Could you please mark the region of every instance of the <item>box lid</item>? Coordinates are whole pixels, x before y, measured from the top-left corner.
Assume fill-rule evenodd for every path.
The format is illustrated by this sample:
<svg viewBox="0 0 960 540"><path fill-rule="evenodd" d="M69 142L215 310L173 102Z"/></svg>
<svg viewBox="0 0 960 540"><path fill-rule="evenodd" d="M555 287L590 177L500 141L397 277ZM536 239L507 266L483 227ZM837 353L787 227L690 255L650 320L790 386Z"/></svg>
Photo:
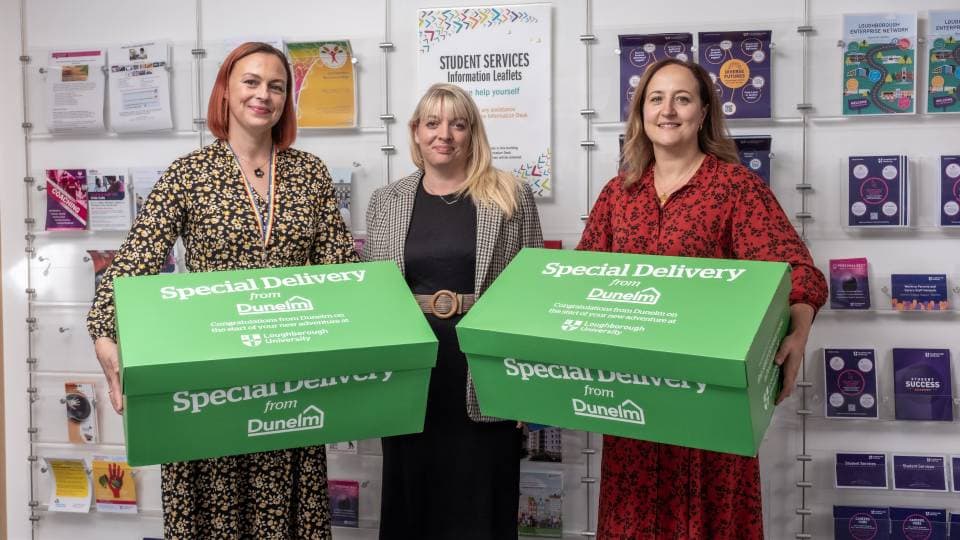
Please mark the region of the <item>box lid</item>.
<svg viewBox="0 0 960 540"><path fill-rule="evenodd" d="M661 376L741 388L747 385L746 359L758 350L759 332L768 313L786 309L790 287L790 266L784 263L535 249L523 249L457 326L461 349L468 354L519 358L524 360Z"/></svg>
<svg viewBox="0 0 960 540"><path fill-rule="evenodd" d="M435 364L437 341L394 262L377 262L118 278L115 288L118 335L125 395L139 395L318 377L429 368Z"/></svg>

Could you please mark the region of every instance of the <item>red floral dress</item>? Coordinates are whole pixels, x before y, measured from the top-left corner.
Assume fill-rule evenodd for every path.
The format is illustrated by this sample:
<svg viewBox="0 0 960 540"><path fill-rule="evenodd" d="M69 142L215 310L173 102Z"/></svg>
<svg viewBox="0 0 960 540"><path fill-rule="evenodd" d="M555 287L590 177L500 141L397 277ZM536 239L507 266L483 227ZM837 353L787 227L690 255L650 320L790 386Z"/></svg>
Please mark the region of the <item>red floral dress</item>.
<svg viewBox="0 0 960 540"><path fill-rule="evenodd" d="M660 206L654 185L652 167L633 185L625 189L621 175L607 183L594 205L579 244L579 250L699 257L783 261L792 265L791 303L806 303L817 309L826 301L827 287L822 273L813 265L811 256L768 187L759 178L740 165L728 164L708 154L694 177ZM758 459L617 437L604 436L598 532L599 539L743 540L763 538L760 477Z"/></svg>

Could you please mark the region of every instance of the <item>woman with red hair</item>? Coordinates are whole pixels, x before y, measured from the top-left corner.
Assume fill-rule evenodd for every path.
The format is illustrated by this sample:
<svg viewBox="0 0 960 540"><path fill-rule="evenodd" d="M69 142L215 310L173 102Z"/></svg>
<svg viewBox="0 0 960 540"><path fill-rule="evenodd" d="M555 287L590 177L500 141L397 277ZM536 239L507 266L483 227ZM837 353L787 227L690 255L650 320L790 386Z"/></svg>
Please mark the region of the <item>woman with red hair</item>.
<svg viewBox="0 0 960 540"><path fill-rule="evenodd" d="M120 382L112 283L118 276L158 274L178 236L184 240L187 270L198 272L351 262L356 260L352 238L341 219L327 167L316 156L290 148L296 136L291 69L283 53L265 43L248 42L236 48L222 63L209 102L207 122L217 141L174 161L155 185L130 232L98 286L87 325L108 384L111 404L119 414L123 407ZM325 539L331 537L324 447L319 446L162 465L162 486L165 539L223 538L270 538Z"/></svg>

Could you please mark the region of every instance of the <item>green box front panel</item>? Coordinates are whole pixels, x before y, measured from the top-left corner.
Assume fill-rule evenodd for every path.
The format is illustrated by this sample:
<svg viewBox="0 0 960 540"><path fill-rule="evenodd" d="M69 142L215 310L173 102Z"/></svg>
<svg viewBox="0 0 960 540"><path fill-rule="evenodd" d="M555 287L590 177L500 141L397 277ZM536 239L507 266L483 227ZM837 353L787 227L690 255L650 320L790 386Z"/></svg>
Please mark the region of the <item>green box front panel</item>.
<svg viewBox="0 0 960 540"><path fill-rule="evenodd" d="M532 375L525 380L523 374L512 375L515 370L538 365L520 360L470 355L469 364L477 389L479 403L484 414L566 428L751 456L756 454L748 395L740 389L644 375L610 371L580 369L570 379L542 378ZM556 375L573 374L569 366L539 364Z"/></svg>
<svg viewBox="0 0 960 540"><path fill-rule="evenodd" d="M385 373L372 373L288 382L268 383L221 389L224 393L212 398L213 391L182 391L172 394L127 396L124 418L128 460L131 465L138 466L316 445L325 443L411 433L422 431L430 369Z"/></svg>

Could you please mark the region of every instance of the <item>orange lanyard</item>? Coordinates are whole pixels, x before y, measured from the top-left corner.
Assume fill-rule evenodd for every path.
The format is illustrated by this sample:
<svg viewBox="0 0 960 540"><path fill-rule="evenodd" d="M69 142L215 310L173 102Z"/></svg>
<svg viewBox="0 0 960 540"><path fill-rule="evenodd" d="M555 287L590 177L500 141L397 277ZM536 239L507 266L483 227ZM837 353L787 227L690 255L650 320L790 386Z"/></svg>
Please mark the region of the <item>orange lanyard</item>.
<svg viewBox="0 0 960 540"><path fill-rule="evenodd" d="M261 235L264 249L266 248L269 242L274 220L275 208L275 187L276 183L274 180L276 172L276 148L274 147L271 153L268 181L267 204L266 215L261 207L257 204L252 185L243 172L242 166L240 168L249 202L256 216ZM240 163L235 153L234 154L239 167Z"/></svg>

